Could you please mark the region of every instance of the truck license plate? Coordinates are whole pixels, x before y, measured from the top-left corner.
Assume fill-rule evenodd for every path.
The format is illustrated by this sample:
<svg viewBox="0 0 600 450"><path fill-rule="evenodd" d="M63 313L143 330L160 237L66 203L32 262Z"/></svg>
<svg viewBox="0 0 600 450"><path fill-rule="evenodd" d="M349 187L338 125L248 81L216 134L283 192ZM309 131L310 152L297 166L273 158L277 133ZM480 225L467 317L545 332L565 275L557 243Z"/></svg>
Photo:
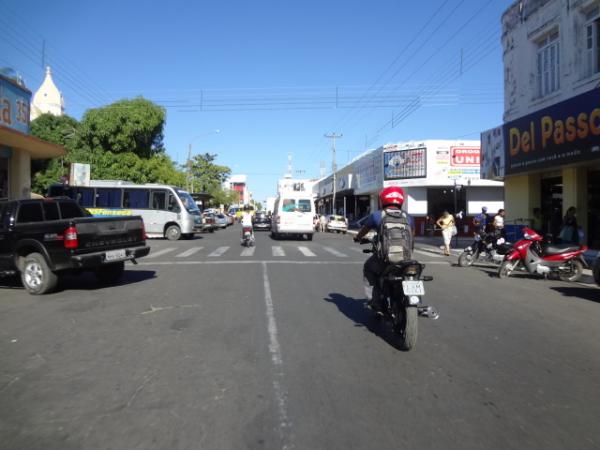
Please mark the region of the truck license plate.
<svg viewBox="0 0 600 450"><path fill-rule="evenodd" d="M105 254L105 261L113 261L125 259L127 255L126 254L126 250L124 249L118 249L120 250L107 251Z"/></svg>
<svg viewBox="0 0 600 450"><path fill-rule="evenodd" d="M402 281L403 290L405 295L415 295L420 296L425 295L423 281Z"/></svg>

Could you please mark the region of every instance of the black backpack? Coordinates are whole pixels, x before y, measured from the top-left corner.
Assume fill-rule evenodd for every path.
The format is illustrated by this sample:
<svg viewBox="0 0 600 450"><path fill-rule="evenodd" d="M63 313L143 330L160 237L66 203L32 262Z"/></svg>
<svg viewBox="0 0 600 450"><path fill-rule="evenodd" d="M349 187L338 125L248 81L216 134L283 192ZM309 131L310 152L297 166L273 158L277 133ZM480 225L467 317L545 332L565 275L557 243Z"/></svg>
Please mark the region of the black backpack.
<svg viewBox="0 0 600 450"><path fill-rule="evenodd" d="M378 230L379 248L379 258L385 262L392 264L411 259L412 247L412 232L409 219L407 215L404 211L397 209L386 209L382 211L382 219Z"/></svg>

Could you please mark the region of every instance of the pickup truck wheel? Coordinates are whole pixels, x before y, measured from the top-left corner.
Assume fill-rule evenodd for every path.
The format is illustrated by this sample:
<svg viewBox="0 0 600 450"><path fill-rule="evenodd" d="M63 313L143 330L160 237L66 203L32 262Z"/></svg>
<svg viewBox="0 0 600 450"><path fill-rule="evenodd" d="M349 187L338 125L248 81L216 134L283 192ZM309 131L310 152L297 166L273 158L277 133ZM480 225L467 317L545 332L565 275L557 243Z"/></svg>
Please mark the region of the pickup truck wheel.
<svg viewBox="0 0 600 450"><path fill-rule="evenodd" d="M125 269L125 264L123 260L119 262L113 263L100 266L95 270L95 274L98 280L102 283L112 283L116 282L120 279L123 274Z"/></svg>
<svg viewBox="0 0 600 450"><path fill-rule="evenodd" d="M175 225L170 225L165 231L165 236L168 240L175 241L180 239L182 234L180 229L179 226Z"/></svg>
<svg viewBox="0 0 600 450"><path fill-rule="evenodd" d="M22 270L21 271L21 279L24 286L28 293L34 295L41 295L50 292L56 287L58 280L58 276L53 272L52 272L45 259L40 253L31 253L26 256L25 257Z"/></svg>

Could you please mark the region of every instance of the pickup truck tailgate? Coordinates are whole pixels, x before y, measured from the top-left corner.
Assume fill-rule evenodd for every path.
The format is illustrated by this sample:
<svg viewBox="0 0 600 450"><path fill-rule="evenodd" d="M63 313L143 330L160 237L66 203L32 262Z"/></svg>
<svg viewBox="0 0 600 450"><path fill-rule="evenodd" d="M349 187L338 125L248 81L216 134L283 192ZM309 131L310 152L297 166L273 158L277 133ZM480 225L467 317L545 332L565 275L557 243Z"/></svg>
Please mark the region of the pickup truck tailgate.
<svg viewBox="0 0 600 450"><path fill-rule="evenodd" d="M77 253L93 252L100 248L104 250L122 248L140 245L144 245L145 238L142 218L138 216L129 217L85 218L75 219L75 224L79 243Z"/></svg>

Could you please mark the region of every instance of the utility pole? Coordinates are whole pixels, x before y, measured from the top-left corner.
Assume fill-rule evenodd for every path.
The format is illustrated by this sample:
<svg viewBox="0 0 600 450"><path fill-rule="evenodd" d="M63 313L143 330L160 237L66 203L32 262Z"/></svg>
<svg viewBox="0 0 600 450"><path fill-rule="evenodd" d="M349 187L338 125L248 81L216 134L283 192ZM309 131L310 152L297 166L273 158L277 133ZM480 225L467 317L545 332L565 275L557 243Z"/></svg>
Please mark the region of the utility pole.
<svg viewBox="0 0 600 450"><path fill-rule="evenodd" d="M332 214L335 214L336 189L336 173L337 169L336 162L336 139L342 138L343 134L338 135L335 133L330 134L326 134L323 136L329 139L332 139L332 169L333 175L332 210Z"/></svg>

